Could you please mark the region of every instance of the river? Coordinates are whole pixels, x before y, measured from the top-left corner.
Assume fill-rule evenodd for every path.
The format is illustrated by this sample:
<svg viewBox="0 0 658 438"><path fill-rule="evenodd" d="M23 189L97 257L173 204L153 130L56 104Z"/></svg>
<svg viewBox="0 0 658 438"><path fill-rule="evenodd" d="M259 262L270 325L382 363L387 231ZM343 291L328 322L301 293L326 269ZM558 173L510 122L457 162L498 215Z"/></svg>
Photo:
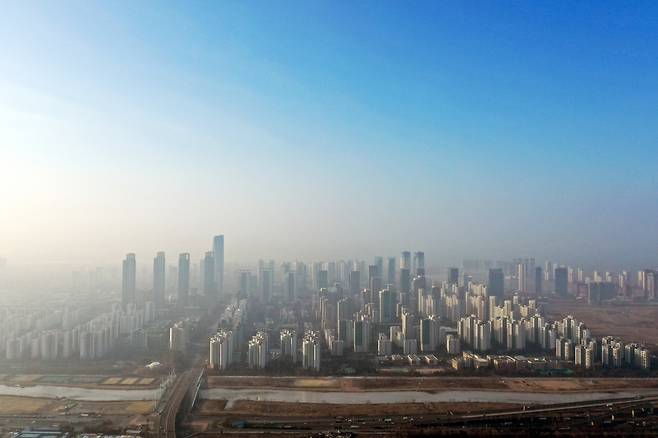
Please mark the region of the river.
<svg viewBox="0 0 658 438"><path fill-rule="evenodd" d="M218 400L227 400L227 409L231 407L236 400L312 403L345 404L371 404L378 403L382 404L443 402L448 403L473 402L550 405L551 404L603 400L634 397L643 391L633 392L628 391L618 392L570 392L552 393L472 390L431 392L411 391L330 392L297 390L254 389L213 388L200 391L201 399Z"/></svg>

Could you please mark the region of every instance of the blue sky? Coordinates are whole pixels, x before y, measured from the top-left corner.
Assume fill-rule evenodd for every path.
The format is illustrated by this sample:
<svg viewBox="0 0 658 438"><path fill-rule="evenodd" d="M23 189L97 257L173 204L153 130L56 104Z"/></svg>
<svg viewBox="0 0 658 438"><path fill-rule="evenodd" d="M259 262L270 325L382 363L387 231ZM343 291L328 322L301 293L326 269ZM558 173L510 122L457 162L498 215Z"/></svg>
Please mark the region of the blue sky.
<svg viewBox="0 0 658 438"><path fill-rule="evenodd" d="M259 257L320 258L394 254L407 247L423 249L438 263L458 262L463 257L508 257L532 255L573 263L656 264L658 194L658 5L653 2L129 2L4 2L0 19L0 145L7 171L0 176L7 212L0 221L0 252L17 259L105 261L132 250L148 259L155 250L203 252L214 233L227 234L227 259L250 261Z"/></svg>

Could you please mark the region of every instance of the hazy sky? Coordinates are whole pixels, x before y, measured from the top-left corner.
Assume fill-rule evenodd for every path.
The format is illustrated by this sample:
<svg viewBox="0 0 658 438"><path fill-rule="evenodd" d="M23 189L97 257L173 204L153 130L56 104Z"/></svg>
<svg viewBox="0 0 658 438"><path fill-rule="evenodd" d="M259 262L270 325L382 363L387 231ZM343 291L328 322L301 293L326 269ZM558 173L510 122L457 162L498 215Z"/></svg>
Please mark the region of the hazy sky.
<svg viewBox="0 0 658 438"><path fill-rule="evenodd" d="M0 4L0 255L16 261L116 262L128 251L149 262L155 251L192 252L196 260L211 244L212 234L226 234L226 261L251 261L260 257L319 258L397 254L403 248L425 249L429 263L458 261L463 257L501 258L527 255L579 262L658 264L658 2L530 2L232 1L171 3L140 1L16 1Z"/></svg>

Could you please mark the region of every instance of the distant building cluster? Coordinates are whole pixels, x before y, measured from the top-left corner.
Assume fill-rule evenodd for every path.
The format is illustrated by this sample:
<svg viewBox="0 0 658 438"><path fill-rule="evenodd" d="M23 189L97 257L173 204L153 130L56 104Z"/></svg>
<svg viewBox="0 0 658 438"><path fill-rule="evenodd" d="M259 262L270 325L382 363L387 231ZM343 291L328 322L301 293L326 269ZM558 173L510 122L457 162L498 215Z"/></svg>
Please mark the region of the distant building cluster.
<svg viewBox="0 0 658 438"><path fill-rule="evenodd" d="M640 269L635 277L630 271L623 270L618 272L602 271L595 270L589 273L582 268L559 265L547 260L543 268L535 265L535 258L515 259L516 273L514 277L516 281L515 289L519 292L541 294L551 290L560 296L567 296L572 295L585 298L591 305L597 305L605 301L619 299L637 299L653 301L658 298L657 272L653 269Z"/></svg>
<svg viewBox="0 0 658 438"><path fill-rule="evenodd" d="M167 267L166 256L165 252L158 252L153 260L153 273L151 295L151 300L158 309L162 308L168 302L173 302L182 306L189 305L191 297L193 276L197 279L196 294L205 298L209 304L217 303L224 294L224 235L218 235L213 238L211 251L206 252L194 270L189 253L182 253L178 255L177 265ZM121 303L124 308L139 301L137 294L137 263L136 254L128 253L122 262Z"/></svg>
<svg viewBox="0 0 658 438"><path fill-rule="evenodd" d="M593 339L589 329L571 317L552 322L546 320L539 302L545 293L584 295L594 304L617 297L622 287L631 285L627 273L620 274L616 287L610 287L611 272L586 276L582 270L546 262L543 269L531 258L516 259L511 263L485 263L480 266L465 264L478 273L479 282L469 273L460 274L459 268L447 268L444 280L431 279L426 273L424 252L403 251L400 257L375 257L372 265L358 260L310 263L285 262L277 267L273 260L259 260L255 272L245 269L238 270L237 302L246 302L239 327L252 333L251 338L243 341L243 334L235 337L235 347L246 344L247 364L254 369L265 368L270 361L281 358L307 369L320 369L322 349L328 354L324 360L351 354L378 359L380 364L434 364L441 356L456 357L465 369L475 363L502 368L521 362L520 368L541 368L541 358L526 359L525 353L557 353L554 359L591 369L595 363L619 363L602 358L602 345ZM629 355L633 360L620 363L641 368L651 364L650 351L639 345ZM637 285L646 292L655 287L652 270L642 270ZM254 321L249 311L271 309L276 302L276 313ZM277 329L277 324L281 326L273 347L270 337ZM296 334L302 326L306 327L300 339ZM235 318L226 318L222 325L228 327L227 323Z"/></svg>
<svg viewBox="0 0 658 438"><path fill-rule="evenodd" d="M522 353L531 347L547 350L554 349L556 359L574 364L585 369L592 369L598 361L603 367L618 368L625 366L647 369L651 367L651 350L636 343L626 345L620 340L609 337L605 337L599 342L592 338L591 330L571 316L567 316L563 320L548 324L541 315L536 314L529 319L523 319L519 321L498 317L490 321L481 321L475 315L460 319L459 327L460 340L476 352L485 352L503 349ZM493 348L492 338L500 348Z"/></svg>
<svg viewBox="0 0 658 438"><path fill-rule="evenodd" d="M0 319L0 351L7 360L37 359L41 360L72 359L91 360L105 357L120 342L140 348L146 348L148 341L147 333L143 327L156 319L153 302L148 302L143 306L129 305L125 309L118 305L113 305L112 311L88 318L80 309L48 312L16 311L3 310L4 314Z"/></svg>

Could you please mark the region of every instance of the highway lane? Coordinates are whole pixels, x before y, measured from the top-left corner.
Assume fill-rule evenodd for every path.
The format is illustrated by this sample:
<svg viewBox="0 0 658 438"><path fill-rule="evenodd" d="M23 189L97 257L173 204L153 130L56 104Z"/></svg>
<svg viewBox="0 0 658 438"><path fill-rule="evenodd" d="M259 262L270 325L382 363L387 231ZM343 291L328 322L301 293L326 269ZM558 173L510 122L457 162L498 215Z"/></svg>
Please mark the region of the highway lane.
<svg viewBox="0 0 658 438"><path fill-rule="evenodd" d="M188 391L196 382L203 370L202 368L198 367L186 371L178 377L172 388L169 398L161 416L160 428L158 436L168 438L175 438L176 434L176 419L182 403Z"/></svg>
<svg viewBox="0 0 658 438"><path fill-rule="evenodd" d="M523 410L517 410L491 413L464 415L460 417L463 419L471 419L490 418L519 415L528 415L572 410L577 409L584 409L602 407L610 407L631 404L651 402L658 402L658 395L654 395L650 396L642 396L631 399L620 400L616 399L612 399L605 401L586 403L579 403L574 405L534 408Z"/></svg>

